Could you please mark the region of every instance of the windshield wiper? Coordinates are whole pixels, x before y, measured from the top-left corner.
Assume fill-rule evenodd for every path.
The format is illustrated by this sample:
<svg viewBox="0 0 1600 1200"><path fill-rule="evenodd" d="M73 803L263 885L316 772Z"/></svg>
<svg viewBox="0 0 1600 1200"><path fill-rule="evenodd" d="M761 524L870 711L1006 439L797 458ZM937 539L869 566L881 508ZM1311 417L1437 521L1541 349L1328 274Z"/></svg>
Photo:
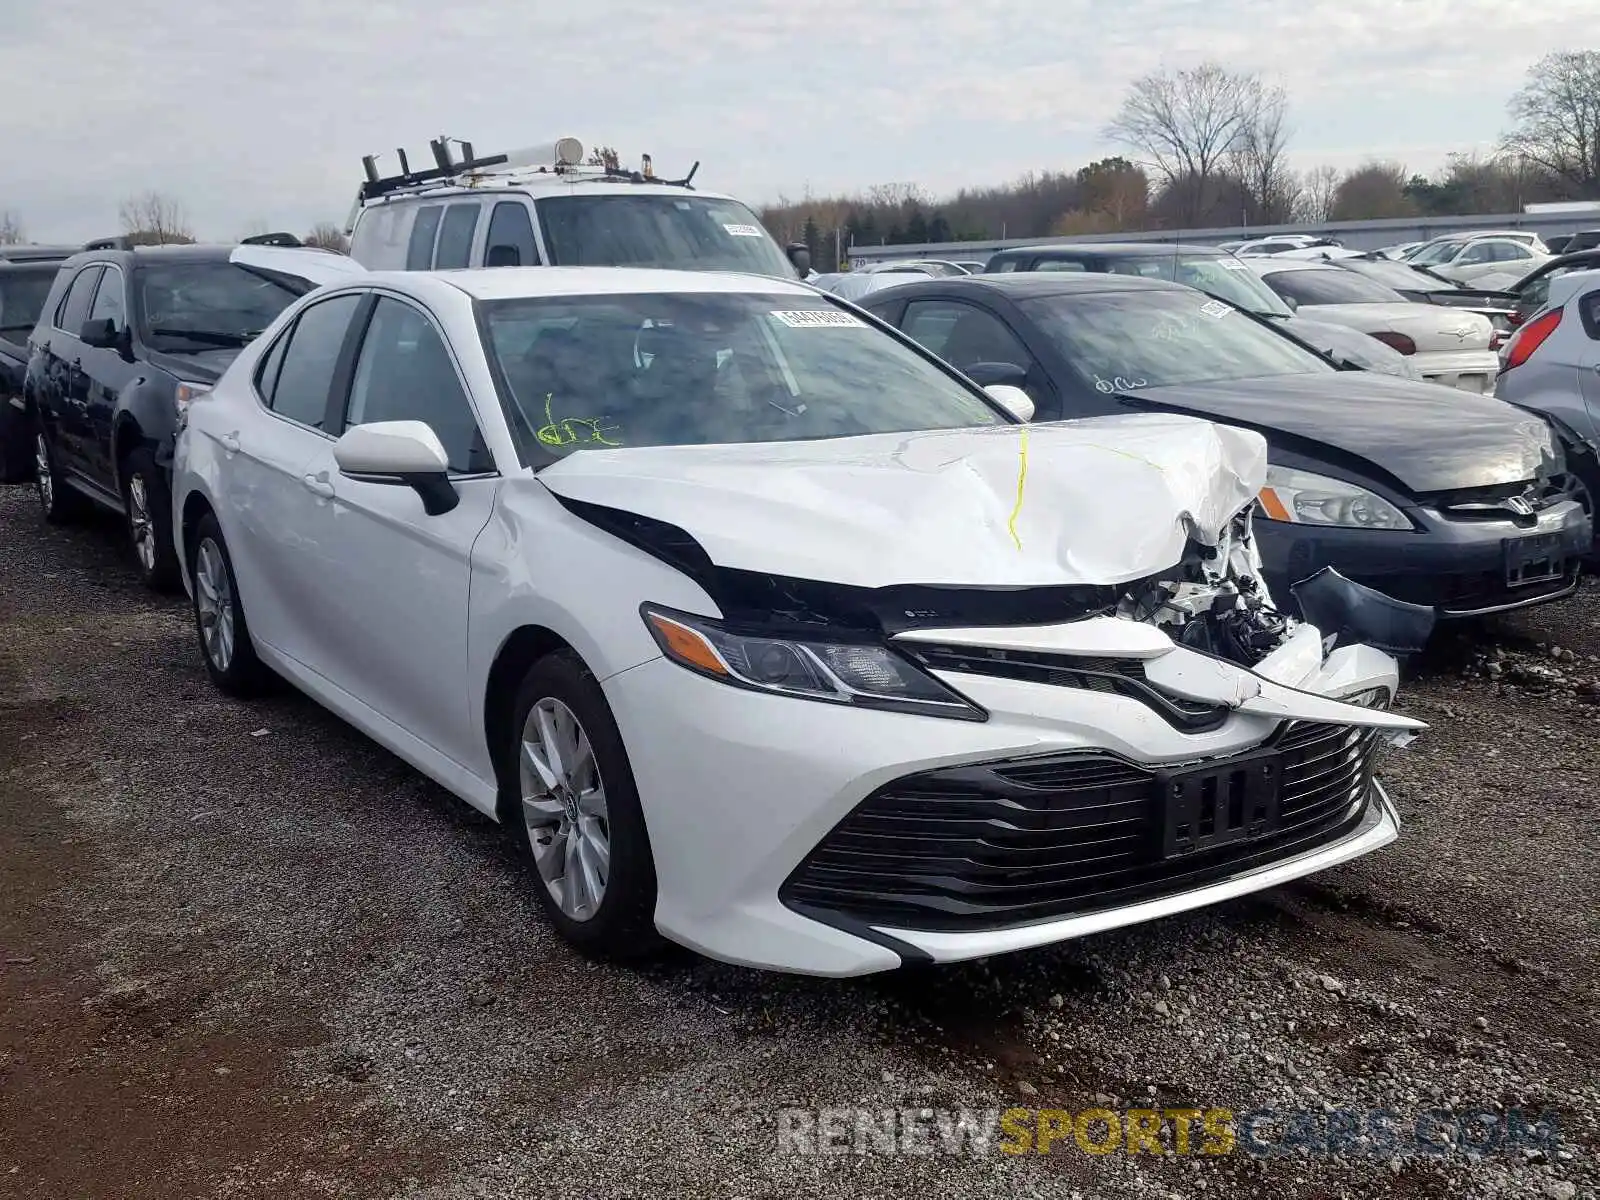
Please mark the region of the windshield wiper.
<svg viewBox="0 0 1600 1200"><path fill-rule="evenodd" d="M149 332L153 335L167 337L179 337L219 346L240 347L246 345L254 338L254 334L218 331L196 330L161 327L152 327Z"/></svg>

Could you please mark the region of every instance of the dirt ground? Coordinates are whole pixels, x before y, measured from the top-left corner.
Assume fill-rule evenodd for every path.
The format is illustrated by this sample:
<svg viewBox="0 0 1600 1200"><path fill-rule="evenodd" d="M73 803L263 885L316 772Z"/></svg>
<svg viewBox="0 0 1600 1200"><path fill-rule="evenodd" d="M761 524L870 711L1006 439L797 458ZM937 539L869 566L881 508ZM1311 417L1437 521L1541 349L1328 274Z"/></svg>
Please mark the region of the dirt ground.
<svg viewBox="0 0 1600 1200"><path fill-rule="evenodd" d="M25 488L0 488L0 1197L122 1200L150 1197L905 1196L1218 1197L1582 1197L1600 1194L1600 786L1600 586L1568 602L1447 635L1411 673L1401 705L1433 728L1383 769L1406 826L1397 844L1276 892L1137 929L948 970L837 982L754 973L676 953L642 971L599 966L571 954L543 925L522 869L496 828L339 721L290 692L245 705L217 697L201 670L186 604L139 591L111 521L48 529ZM1095 1107L1524 1112L1556 1115L1561 1144L1477 1154L1091 1155L1067 1142L1052 1155L785 1152L776 1133L783 1107L936 1110L1019 1106L1078 1110Z"/></svg>

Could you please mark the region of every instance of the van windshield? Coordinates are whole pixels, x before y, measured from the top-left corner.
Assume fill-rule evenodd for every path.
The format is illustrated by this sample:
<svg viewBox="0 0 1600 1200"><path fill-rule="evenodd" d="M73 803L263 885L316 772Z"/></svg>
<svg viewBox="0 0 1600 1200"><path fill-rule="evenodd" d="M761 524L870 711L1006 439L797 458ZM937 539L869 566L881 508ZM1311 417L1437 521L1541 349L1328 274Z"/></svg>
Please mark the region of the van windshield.
<svg viewBox="0 0 1600 1200"><path fill-rule="evenodd" d="M610 195L553 196L536 201L550 263L554 265L618 266L737 271L793 280L795 270L752 211L737 201L692 195Z"/></svg>

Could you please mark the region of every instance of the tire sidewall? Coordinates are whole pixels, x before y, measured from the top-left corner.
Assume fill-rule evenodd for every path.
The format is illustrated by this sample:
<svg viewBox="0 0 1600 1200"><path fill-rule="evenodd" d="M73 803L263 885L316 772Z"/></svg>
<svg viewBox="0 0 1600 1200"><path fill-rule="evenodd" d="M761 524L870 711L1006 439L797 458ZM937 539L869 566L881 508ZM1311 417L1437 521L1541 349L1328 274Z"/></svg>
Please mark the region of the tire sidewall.
<svg viewBox="0 0 1600 1200"><path fill-rule="evenodd" d="M52 523L61 523L69 514L69 499L65 494L61 475L57 465L56 451L44 426L41 421L35 426L30 444L30 454L36 454L39 446L42 442L48 466L46 474L36 472L34 482L35 495L45 520ZM51 491L50 501L46 503L44 496L45 478L47 472Z"/></svg>
<svg viewBox="0 0 1600 1200"><path fill-rule="evenodd" d="M516 694L506 756L509 795L503 816L528 866L531 883L544 910L563 937L583 951L613 957L630 957L649 952L661 943L654 925L656 877L648 833L631 767L620 732L598 682L574 651L563 650L542 658L531 667ZM566 705L579 720L589 740L606 796L611 862L604 896L595 916L579 922L561 911L538 872L520 800L519 764L523 726L536 703L548 696Z"/></svg>
<svg viewBox="0 0 1600 1200"><path fill-rule="evenodd" d="M255 653L229 551L215 516L208 514L197 526L187 556L191 582L191 610L199 651L206 670L214 685L227 694L237 696L255 695L261 688L266 671ZM234 630L234 651L227 669L219 668L206 648L199 604L199 589L196 571L201 545L209 540L217 547L229 586L229 604Z"/></svg>
<svg viewBox="0 0 1600 1200"><path fill-rule="evenodd" d="M158 592L171 592L179 582L178 566L173 536L170 487L148 448L139 446L125 457L120 473L121 493L125 511L125 523L130 547L134 552L136 568L147 587ZM143 479L155 544L154 563L148 570L139 559L133 541L131 490L135 476Z"/></svg>

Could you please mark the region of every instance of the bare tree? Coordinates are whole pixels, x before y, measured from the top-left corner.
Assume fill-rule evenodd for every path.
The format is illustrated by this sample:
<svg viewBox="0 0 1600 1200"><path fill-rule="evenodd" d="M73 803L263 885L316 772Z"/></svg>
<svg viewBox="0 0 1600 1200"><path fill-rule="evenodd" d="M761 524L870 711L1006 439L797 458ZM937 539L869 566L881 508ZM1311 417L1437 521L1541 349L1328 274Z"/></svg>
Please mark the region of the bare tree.
<svg viewBox="0 0 1600 1200"><path fill-rule="evenodd" d="M1330 221L1334 202L1340 180L1340 172L1333 165L1323 164L1306 172L1300 181L1296 204L1292 215L1296 221L1311 224L1318 224Z"/></svg>
<svg viewBox="0 0 1600 1200"><path fill-rule="evenodd" d="M12 211L4 208L0 213L0 245L17 244L23 242L25 235L20 218Z"/></svg>
<svg viewBox="0 0 1600 1200"><path fill-rule="evenodd" d="M120 207L119 214L123 230L134 244L157 245L180 243L191 243L195 240L183 207L177 200L157 191L149 191L125 200Z"/></svg>
<svg viewBox="0 0 1600 1200"><path fill-rule="evenodd" d="M1508 108L1515 126L1503 139L1502 148L1547 170L1571 185L1581 197L1600 197L1600 51L1553 52L1538 61L1529 71L1525 85L1511 98Z"/></svg>
<svg viewBox="0 0 1600 1200"><path fill-rule="evenodd" d="M305 245L332 250L342 254L347 254L349 250L349 241L338 224L332 222L324 221L316 224L303 240Z"/></svg>
<svg viewBox="0 0 1600 1200"><path fill-rule="evenodd" d="M1210 183L1234 152L1252 118L1262 110L1263 89L1258 76L1231 72L1216 63L1205 63L1191 69L1145 76L1133 83L1116 116L1104 130L1106 138L1148 153L1170 192L1182 183L1183 218L1191 222L1206 206Z"/></svg>
<svg viewBox="0 0 1600 1200"><path fill-rule="evenodd" d="M1261 224L1280 224L1290 220L1300 185L1287 161L1287 147L1290 134L1287 94L1280 86L1250 88L1244 99L1247 111L1228 159L1230 172L1242 186L1254 221Z"/></svg>

